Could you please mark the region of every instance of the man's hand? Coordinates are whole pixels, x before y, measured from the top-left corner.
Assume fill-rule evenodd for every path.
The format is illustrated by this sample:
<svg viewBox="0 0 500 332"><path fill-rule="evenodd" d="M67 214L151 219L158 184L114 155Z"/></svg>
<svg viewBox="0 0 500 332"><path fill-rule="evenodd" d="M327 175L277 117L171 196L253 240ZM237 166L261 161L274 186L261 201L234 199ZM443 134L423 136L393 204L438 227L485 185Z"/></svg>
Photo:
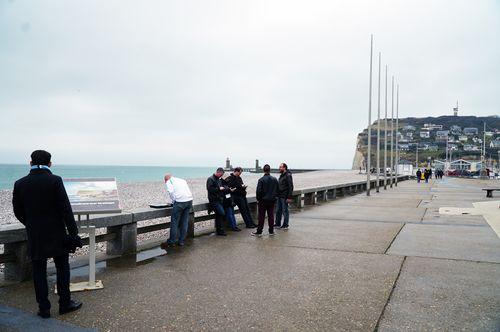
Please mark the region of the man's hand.
<svg viewBox="0 0 500 332"><path fill-rule="evenodd" d="M224 191L225 189L225 187L220 187L220 189L219 187L220 191Z"/></svg>
<svg viewBox="0 0 500 332"><path fill-rule="evenodd" d="M293 200L290 198L288 198L287 201L287 203L292 203Z"/></svg>
<svg viewBox="0 0 500 332"><path fill-rule="evenodd" d="M232 192L236 191L236 188L230 188L231 193Z"/></svg>

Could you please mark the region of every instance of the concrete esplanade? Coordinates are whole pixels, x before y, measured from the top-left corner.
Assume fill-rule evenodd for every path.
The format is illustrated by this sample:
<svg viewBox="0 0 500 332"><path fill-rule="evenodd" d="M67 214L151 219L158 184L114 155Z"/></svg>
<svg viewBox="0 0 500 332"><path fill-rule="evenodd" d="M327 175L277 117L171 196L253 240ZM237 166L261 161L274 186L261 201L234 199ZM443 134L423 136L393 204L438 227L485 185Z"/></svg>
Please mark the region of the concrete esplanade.
<svg viewBox="0 0 500 332"><path fill-rule="evenodd" d="M0 330L13 331L72 330L95 329L101 331L185 331L189 330L258 331L459 331L500 331L500 221L499 198L487 198L482 188L494 185L491 181L446 178L423 183L404 181L394 187L368 196L361 194L363 187L361 182L346 189L331 188L299 193L291 217L289 231L279 231L275 237L251 238L249 229L226 237L200 236L191 239L185 248L169 250L167 254L155 248L132 259L120 258L99 263L98 278L103 280L105 289L75 294L84 304L80 311L46 320L37 319L33 314L36 310L32 285L29 281L14 283L0 288ZM123 254L121 244L130 242L131 222L124 231L119 224L109 227L114 235L104 234L101 240L110 242L112 252ZM86 279L86 267L73 269L73 279ZM3 255L22 272L22 264L11 252ZM56 295L51 295L51 302L57 303ZM50 283L53 289L55 281L51 276Z"/></svg>

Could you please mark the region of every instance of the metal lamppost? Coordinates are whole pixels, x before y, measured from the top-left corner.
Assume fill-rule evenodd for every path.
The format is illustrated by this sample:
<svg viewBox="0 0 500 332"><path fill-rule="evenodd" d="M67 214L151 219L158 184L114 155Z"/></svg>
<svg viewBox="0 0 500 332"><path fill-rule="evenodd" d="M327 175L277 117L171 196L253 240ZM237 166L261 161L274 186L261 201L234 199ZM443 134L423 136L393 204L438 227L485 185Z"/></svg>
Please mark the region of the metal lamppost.
<svg viewBox="0 0 500 332"><path fill-rule="evenodd" d="M371 35L370 61L369 85L369 96L368 119L368 136L367 159L367 181L366 190L367 196L370 196L371 183L370 179L371 159L371 117L372 95L372 66L373 44L373 35Z"/></svg>

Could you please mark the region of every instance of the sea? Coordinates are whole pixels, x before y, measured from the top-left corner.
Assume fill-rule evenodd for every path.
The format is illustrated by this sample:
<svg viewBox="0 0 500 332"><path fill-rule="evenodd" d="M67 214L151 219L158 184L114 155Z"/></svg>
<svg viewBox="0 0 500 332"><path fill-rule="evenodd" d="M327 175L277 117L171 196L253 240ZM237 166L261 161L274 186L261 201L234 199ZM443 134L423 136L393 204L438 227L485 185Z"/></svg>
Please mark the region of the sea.
<svg viewBox="0 0 500 332"><path fill-rule="evenodd" d="M139 182L162 181L165 173L171 173L175 176L188 179L207 177L214 173L215 167L197 167L143 166L112 166L90 165L55 165L51 168L53 173L65 178L116 178L118 182L125 183ZM0 164L0 189L12 189L15 181L20 178L28 174L30 170L29 165L13 164Z"/></svg>

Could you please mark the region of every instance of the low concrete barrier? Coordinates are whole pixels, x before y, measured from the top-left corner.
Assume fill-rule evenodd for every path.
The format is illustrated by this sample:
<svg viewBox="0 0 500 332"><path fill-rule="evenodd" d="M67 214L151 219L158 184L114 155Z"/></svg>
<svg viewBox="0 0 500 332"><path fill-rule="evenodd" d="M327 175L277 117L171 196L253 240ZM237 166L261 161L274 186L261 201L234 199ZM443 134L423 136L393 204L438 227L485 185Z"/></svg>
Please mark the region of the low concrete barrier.
<svg viewBox="0 0 500 332"><path fill-rule="evenodd" d="M107 242L106 251L107 255L119 256L137 253L137 235L170 228L170 221L157 224L138 227L137 223L141 221L169 217L171 216L172 208L155 209L151 208L141 208L114 215L94 217L88 221L78 221L79 226L92 225L98 228L106 228L106 232L96 236L96 242ZM22 224L0 226L0 244L4 244L4 253L0 255L0 263L5 263L4 279L10 281L22 281L31 278L31 264L27 254L26 232ZM358 182L346 183L320 187L316 187L297 190L293 191L293 203L297 208L301 208L305 205L312 205L348 195L366 191L367 181ZM194 231L194 223L215 219L213 214L206 215L209 207L207 203L195 204L190 214L188 232L187 236L191 238L195 236ZM256 214L257 208L257 202L255 196L249 196L248 200L251 212ZM370 184L370 188L375 188L377 180L373 179ZM409 176L399 176L399 181L408 180ZM379 181L379 186L383 186L383 177ZM88 244L88 239L84 239L84 244Z"/></svg>

